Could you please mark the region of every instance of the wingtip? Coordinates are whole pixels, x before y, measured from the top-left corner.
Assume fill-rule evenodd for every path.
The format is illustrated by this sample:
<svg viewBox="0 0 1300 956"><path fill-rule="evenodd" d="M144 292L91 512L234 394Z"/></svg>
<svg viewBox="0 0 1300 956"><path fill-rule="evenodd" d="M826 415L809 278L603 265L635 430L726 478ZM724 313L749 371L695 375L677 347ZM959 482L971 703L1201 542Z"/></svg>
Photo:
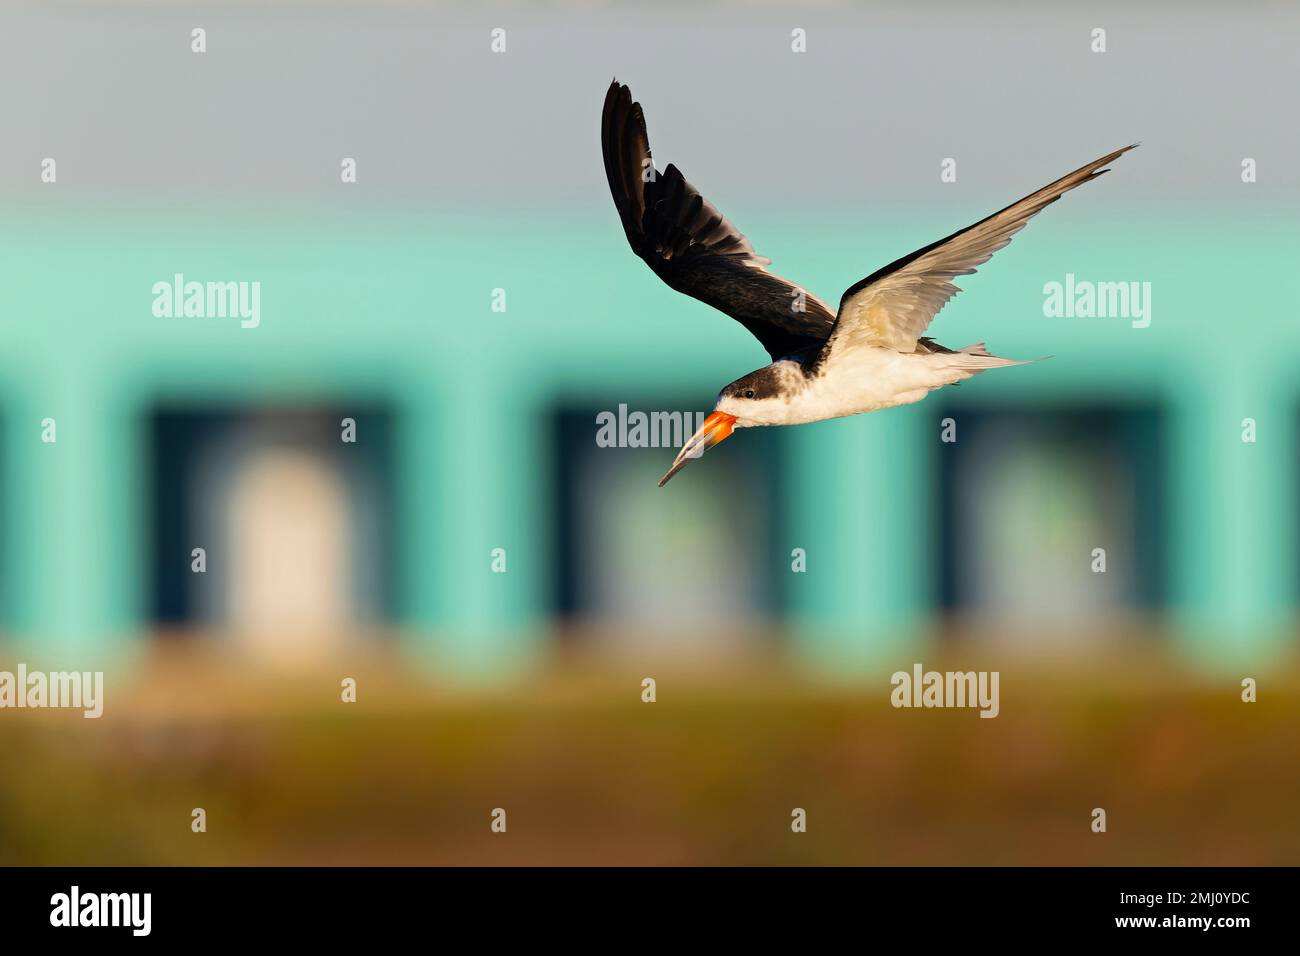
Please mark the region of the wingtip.
<svg viewBox="0 0 1300 956"><path fill-rule="evenodd" d="M1112 163L1127 152L1138 147L1141 143L1134 143L1118 149L1105 156L1086 167L1093 170L1088 176L1086 181L1100 176L1110 171L1109 164Z"/></svg>

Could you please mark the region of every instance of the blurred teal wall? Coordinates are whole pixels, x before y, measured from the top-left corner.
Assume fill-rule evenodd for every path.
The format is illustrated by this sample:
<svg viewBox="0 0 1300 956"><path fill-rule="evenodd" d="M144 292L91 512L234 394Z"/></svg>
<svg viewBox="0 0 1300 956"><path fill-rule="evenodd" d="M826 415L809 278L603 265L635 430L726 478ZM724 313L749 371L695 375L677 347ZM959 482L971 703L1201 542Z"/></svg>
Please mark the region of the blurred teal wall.
<svg viewBox="0 0 1300 956"><path fill-rule="evenodd" d="M589 400L610 409L629 388L693 395L706 411L720 386L766 361L762 352L735 323L664 288L626 249L611 211L569 218L444 215L144 214L23 206L6 208L0 238L0 373L3 623L10 637L52 661L128 645L146 631L144 420L158 402L387 401L398 413L401 623L416 641L486 667L524 660L546 638L553 567L553 463L546 418L559 398ZM1213 658L1266 649L1288 626L1296 592L1295 476L1300 329L1281 290L1300 251L1300 237L1285 216L1139 201L1092 210L1074 197L1046 213L972 278L930 331L953 348L979 339L1011 358L1053 354L1052 361L980 377L962 388L962 402L1022 403L1028 408L1132 399L1159 403L1172 427L1167 475L1140 493L1143 503L1170 509L1166 575L1172 619L1189 648ZM793 631L812 659L842 661L923 636L933 627L933 475L939 428L934 399L910 407L792 430L785 540L809 550L810 570L791 592ZM834 302L840 290L876 267L963 224L948 210L888 212L865 227L833 214L745 225L778 270ZM1042 285L1067 274L1100 281L1149 281L1153 286L1151 327L1135 330L1127 320L1044 318ZM262 325L243 330L236 319L154 318L151 287L178 272L197 280L261 281ZM671 510L675 489L647 471L643 494ZM508 548L511 573L491 574L489 552ZM41 420L57 419L58 444L40 442ZM1258 421L1258 442L1240 440L1245 417ZM495 287L507 292L507 312L490 310Z"/></svg>

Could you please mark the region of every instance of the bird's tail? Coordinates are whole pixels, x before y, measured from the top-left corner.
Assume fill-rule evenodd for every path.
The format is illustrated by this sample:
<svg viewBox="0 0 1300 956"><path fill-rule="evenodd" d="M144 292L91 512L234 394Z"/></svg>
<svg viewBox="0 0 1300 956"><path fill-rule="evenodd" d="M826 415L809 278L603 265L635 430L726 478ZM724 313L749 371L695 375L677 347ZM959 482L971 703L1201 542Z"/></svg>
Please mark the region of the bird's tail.
<svg viewBox="0 0 1300 956"><path fill-rule="evenodd" d="M979 342L959 349L947 356L950 367L973 371L993 368L1014 366L1033 363L1051 357L1047 356L1026 360L1014 360L993 355L987 351L985 343Z"/></svg>

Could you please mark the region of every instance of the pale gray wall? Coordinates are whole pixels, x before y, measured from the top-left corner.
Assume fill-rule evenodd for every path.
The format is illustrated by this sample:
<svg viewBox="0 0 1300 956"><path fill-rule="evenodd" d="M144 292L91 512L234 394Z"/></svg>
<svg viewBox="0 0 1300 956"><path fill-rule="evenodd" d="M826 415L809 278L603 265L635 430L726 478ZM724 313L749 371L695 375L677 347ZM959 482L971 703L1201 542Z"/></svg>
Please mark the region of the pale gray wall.
<svg viewBox="0 0 1300 956"><path fill-rule="evenodd" d="M19 3L0 9L0 200L51 200L36 177L43 155L59 160L59 200L295 202L335 188L340 156L358 157L363 188L348 203L446 203L467 207L605 203L597 146L599 106L611 75L627 81L645 106L658 160L676 162L726 209L726 198L763 199L773 207L836 203L864 194L867 183L889 183L889 197L933 196L941 157L957 157L960 183L1010 198L1116 146L1140 139L1144 147L1107 188L1112 198L1240 199L1237 167L1243 155L1259 160L1261 180L1249 195L1260 200L1300 195L1300 126L1294 119L1300 81L1300 9L1296 5L1058 4L681 5L555 5L543 9L412 4L229 3L209 5ZM490 55L487 32L496 25L508 29L508 54ZM199 24L209 31L209 53L189 53L189 29ZM809 31L809 52L791 54L788 33L796 25ZM1109 30L1109 53L1088 51L1093 26Z"/></svg>

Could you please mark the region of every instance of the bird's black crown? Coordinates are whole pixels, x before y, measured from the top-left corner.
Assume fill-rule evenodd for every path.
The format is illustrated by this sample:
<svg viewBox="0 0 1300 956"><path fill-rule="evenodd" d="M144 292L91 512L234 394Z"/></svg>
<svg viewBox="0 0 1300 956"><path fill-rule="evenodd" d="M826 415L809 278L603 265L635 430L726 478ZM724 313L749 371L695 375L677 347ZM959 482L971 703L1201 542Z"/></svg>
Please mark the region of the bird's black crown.
<svg viewBox="0 0 1300 956"><path fill-rule="evenodd" d="M753 400L760 400L776 396L780 390L780 384L777 374L770 366L750 373L724 387L718 398L735 398Z"/></svg>

